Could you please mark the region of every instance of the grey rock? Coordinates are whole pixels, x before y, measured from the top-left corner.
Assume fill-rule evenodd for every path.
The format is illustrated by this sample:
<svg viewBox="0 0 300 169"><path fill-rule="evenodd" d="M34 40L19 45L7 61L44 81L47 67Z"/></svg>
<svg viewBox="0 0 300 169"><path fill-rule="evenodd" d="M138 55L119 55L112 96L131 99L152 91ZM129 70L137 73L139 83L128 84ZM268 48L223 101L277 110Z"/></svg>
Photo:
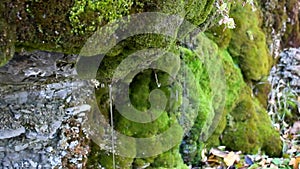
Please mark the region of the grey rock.
<svg viewBox="0 0 300 169"><path fill-rule="evenodd" d="M73 161L77 161L76 165L80 166L83 156L76 156L75 152L70 151L70 149L81 143L84 137L78 135L80 124L84 121L86 112L90 111L91 106L87 103L94 92L93 85L88 81L76 79L76 72L73 65L77 59L77 55L66 55L58 53L36 51L34 52L25 52L18 54L6 65L0 68L0 166L4 168L52 168L56 167L63 168L62 158L68 156L68 162ZM68 124L69 119L74 119L77 127ZM66 135L72 127L76 135ZM74 116L80 114L79 120Z"/></svg>

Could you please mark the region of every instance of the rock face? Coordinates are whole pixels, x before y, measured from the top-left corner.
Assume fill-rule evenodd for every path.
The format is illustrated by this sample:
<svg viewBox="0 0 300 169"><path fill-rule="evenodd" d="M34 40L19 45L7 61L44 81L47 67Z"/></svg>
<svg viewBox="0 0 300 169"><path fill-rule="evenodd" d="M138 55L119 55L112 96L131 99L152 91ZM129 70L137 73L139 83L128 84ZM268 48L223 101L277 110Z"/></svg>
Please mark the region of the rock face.
<svg viewBox="0 0 300 169"><path fill-rule="evenodd" d="M1 79L0 90L1 97L0 104L1 117L0 126L0 158L1 156L0 164L1 168L52 168L56 166L76 166L76 168L80 168L85 164L84 160L89 150L86 144L87 139L82 132L81 125L85 118L84 113L89 111L91 107L85 103L93 91L88 82L75 79L74 68L71 68L72 62L76 59L75 55L66 55L54 53L42 52L33 52L24 54L16 54L14 59L0 69L1 73L0 78ZM73 152L79 148L83 149L81 153Z"/></svg>
<svg viewBox="0 0 300 169"><path fill-rule="evenodd" d="M277 39L294 39L290 36L284 37L284 33L266 38L266 33L271 34L272 30L263 23L271 23L276 31L284 27L280 19L262 22L264 15L272 15L274 1L264 1L253 11L253 6L239 2L235 3L206 0L147 1L143 2L127 0L118 1L108 0L104 2L88 0L56 1L5 0L0 5L0 65L5 65L0 68L0 163L3 167L51 168L56 167L83 168L113 168L114 163L118 168L188 168L188 165L199 166L203 147L217 146L221 144L233 150L240 150L247 153L256 153L259 149L272 156L279 156L281 152L281 143L279 134L273 127L266 111L269 88L267 77L273 63L274 46ZM154 31L134 34L120 40L121 36L115 36L114 31L122 35L128 27L117 25L105 31L110 39L96 39L101 42L85 48L85 54L92 53L96 49L116 43L112 48L101 54L101 63L97 69L94 79L80 80L74 67L78 62L78 53L86 43L90 43L90 36L109 22L126 15L144 12L158 12L181 17L175 24L169 20L156 21L160 18L154 18L151 23L157 23L153 27ZM123 156L113 151L112 140L119 139L118 135L111 138L105 134L112 133L111 126L120 134L135 138L148 138L157 144L153 146L139 146L136 140L126 144L129 156ZM148 123L140 123L123 116L122 110L138 112L147 111L151 108L161 115ZM160 139L153 137L165 132L176 125L168 136L174 135L181 137L173 148L160 154L153 153L165 148L168 144L161 144ZM235 30L225 29L224 25L219 25L220 13L225 12L236 21ZM165 57L159 61L154 52L149 59L140 54L145 50L159 50L163 50L165 55L172 53L171 57ZM290 78L300 74L299 67L295 65L290 65L285 68ZM147 18L145 17L129 29L133 32L138 30ZM297 11L288 14L294 23L300 23ZM97 119L94 113L96 105L105 119ZM99 144L97 136L101 133L105 135L105 145ZM291 24L288 32L297 33L298 27ZM96 123L88 127L81 125L88 119ZM156 154L151 157L143 155L140 149ZM157 91L165 95L166 101L158 97ZM128 83L128 91L118 87ZM158 105L165 103L164 110L151 104ZM86 69L93 66L93 62L81 68ZM175 33L170 35L155 31L162 31ZM145 69L149 66L156 67L156 69ZM225 5L226 11L220 10ZM110 121L104 124L101 120ZM296 36L294 45L298 43ZM128 97L122 98L127 93ZM122 106L118 109L117 104Z"/></svg>

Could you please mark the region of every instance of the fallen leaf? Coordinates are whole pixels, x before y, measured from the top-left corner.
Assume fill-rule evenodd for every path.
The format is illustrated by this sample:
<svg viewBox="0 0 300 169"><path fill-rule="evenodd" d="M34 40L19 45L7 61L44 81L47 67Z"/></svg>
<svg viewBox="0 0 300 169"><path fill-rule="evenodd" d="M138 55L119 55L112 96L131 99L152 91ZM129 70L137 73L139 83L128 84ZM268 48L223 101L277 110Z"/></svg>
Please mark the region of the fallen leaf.
<svg viewBox="0 0 300 169"><path fill-rule="evenodd" d="M231 151L230 153L229 151L229 155L228 153L224 158L224 162L225 162L227 166L232 166L235 162L239 161L239 155L238 155Z"/></svg>
<svg viewBox="0 0 300 169"><path fill-rule="evenodd" d="M300 157L296 157L294 161L293 167L294 169L298 169L300 161Z"/></svg>
<svg viewBox="0 0 300 169"><path fill-rule="evenodd" d="M266 159L262 159L259 163L260 166L265 167L267 164L266 165L267 161Z"/></svg>
<svg viewBox="0 0 300 169"><path fill-rule="evenodd" d="M294 165L296 160L295 158L291 158L289 164L290 165Z"/></svg>

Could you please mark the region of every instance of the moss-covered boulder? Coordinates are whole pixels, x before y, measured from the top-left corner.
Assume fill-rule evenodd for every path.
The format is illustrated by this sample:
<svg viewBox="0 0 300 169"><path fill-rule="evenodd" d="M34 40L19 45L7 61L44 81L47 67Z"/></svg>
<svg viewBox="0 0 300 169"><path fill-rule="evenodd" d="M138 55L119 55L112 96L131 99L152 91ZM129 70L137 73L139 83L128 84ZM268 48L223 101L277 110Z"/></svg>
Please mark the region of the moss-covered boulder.
<svg viewBox="0 0 300 169"><path fill-rule="evenodd" d="M245 86L241 95L240 99L237 104L235 108L227 115L228 123L226 128L223 133L222 143L228 147L234 150L241 150L248 153L256 153L261 150L272 156L280 156L282 147L280 137L278 132L272 127L270 118L265 110L256 99L251 98L251 91L249 87Z"/></svg>
<svg viewBox="0 0 300 169"><path fill-rule="evenodd" d="M232 30L232 35L230 43L228 49L232 57L236 58L239 65L245 78L249 80L254 80L258 81L263 77L268 75L271 64L270 65L271 58L267 47L265 35L260 27L261 21L259 14L259 10L253 11L251 5L241 6L243 5L238 3L234 5L230 11L230 16L234 19L236 24L236 28Z"/></svg>
<svg viewBox="0 0 300 169"><path fill-rule="evenodd" d="M215 111L213 102L217 108L217 103L214 97L219 94L211 87L216 87L217 90L222 88L217 86L223 84L213 80L214 77L219 77L214 73L218 73L217 69L213 67L216 63L213 58L218 59L218 46L203 34L199 34L197 38L198 43L195 51L186 48L175 44L168 50L175 55L171 57L177 57L181 64L176 64L171 58L159 60L151 60L148 66L155 64L160 65L170 72L179 66L180 69L176 71L175 76L159 70L144 69L131 80L130 84L129 97L132 105L139 111L146 111L152 106L150 103L150 93L154 90L158 89L164 92L168 101L165 109L158 118L149 123L140 123L132 121L122 116L120 111L127 111L124 109L114 109L115 129L119 132L125 135L136 138L149 138L160 134L173 127L174 124L180 124L183 131L187 128L192 127L186 135L179 151L178 146L160 155L149 158L135 158L132 166L143 166L148 164L153 167L158 166L168 168L172 166L184 166L183 161L178 159L181 153L188 152L183 158L187 162L194 161L196 164L201 158L200 153L204 145L202 137L209 135L210 129L214 122L213 118L220 113ZM112 57L128 59L128 57L142 57L140 54L136 56L130 52L125 51L131 48L125 48L122 53L116 56L106 56L101 62L97 77L100 82L105 82L109 83L116 70L118 66L122 65L133 71L139 70L139 67L134 68L132 62L128 62L126 67L126 62L122 62L118 59L113 60ZM109 109L107 102L108 96L108 92L103 89L96 90L99 101L99 106L107 118ZM237 93L234 88L239 82L235 77L229 76L232 80L232 85L230 91L230 100L227 105L229 107L235 99L234 97ZM165 145L158 142L155 146L149 146L147 150L143 149L148 152L157 152L164 149ZM173 131L172 135L183 136L179 131ZM121 96L120 94L117 102L126 103L125 100L120 100ZM101 162L103 166L109 165L110 163ZM227 57L225 63L231 64ZM228 68L228 71L235 71L235 69ZM138 58L134 59L138 63ZM182 138L180 138L178 143L180 143Z"/></svg>
<svg viewBox="0 0 300 169"><path fill-rule="evenodd" d="M224 49L220 49L218 54L220 58L222 61L224 70L224 74L226 78L226 101L224 109L222 113L222 117L218 125L218 126L210 138L206 141L207 147L211 147L220 145L220 140L219 138L222 134L224 130L227 125L228 121L226 117L228 113L232 111L232 110L236 105L242 91L243 86L245 85L243 79L241 72L241 71L237 65L233 62L232 58L229 53L225 50Z"/></svg>

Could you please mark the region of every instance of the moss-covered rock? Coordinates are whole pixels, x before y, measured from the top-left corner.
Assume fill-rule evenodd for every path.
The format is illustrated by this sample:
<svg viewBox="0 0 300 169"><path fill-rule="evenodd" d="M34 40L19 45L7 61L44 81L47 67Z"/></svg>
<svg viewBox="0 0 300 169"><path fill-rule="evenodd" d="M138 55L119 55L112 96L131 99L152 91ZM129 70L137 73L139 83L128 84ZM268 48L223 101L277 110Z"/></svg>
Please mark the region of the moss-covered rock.
<svg viewBox="0 0 300 169"><path fill-rule="evenodd" d="M71 23L72 29L72 33L79 34L84 34L87 32L95 31L99 25L103 25L108 22L129 14L132 4L133 6L133 1L131 0L124 0L118 1L108 0L102 1L82 0L75 0L74 4L71 9L69 15L70 25Z"/></svg>
<svg viewBox="0 0 300 169"><path fill-rule="evenodd" d="M214 96L216 91L212 87L212 83L220 84L216 81L214 81L213 77L216 77L218 72L213 70L219 70L213 67L219 64L213 61L217 57L218 51L218 46L214 43L203 34L198 34L196 48L194 52L190 50L185 48L180 48L183 54L182 59L191 69L197 81L200 85L201 89L200 98L200 105L197 117L193 126L187 135L183 140L181 147L181 151L184 160L187 164L191 164L196 165L200 162L201 156L201 152L204 146L203 142L206 136L210 135L211 126L218 124L212 124L214 118L219 112L214 111ZM215 102L215 106L218 107L218 102ZM224 79L217 79L223 82Z"/></svg>
<svg viewBox="0 0 300 169"><path fill-rule="evenodd" d="M165 23L169 27L161 27L166 31L170 30L174 31L174 36L167 36L149 32L133 35L119 42L106 53L101 63L97 73L97 79L106 86L120 80L123 74L115 70L122 64L127 64L124 69L130 73L142 70L129 80L130 84L128 93L130 102L134 108L142 112L151 108L151 91L160 89L167 99L166 108L157 112L161 115L156 119L148 123L139 123L123 117L119 109L113 107L114 123L114 129L124 135L136 138L152 138L154 143L158 139L154 137L165 132L174 125L181 126L175 129L172 134L181 137L186 128L192 127L190 131L185 135L181 144L177 143L172 149L152 157L138 157L136 148L137 142L130 142L133 154L129 157L116 156L116 165L120 168L135 168L149 166L148 168L187 168L186 164L197 165L200 161L202 149L206 146L216 146L224 143L228 148L251 153L255 153L260 149L271 155L280 155L281 144L278 133L272 128L270 119L258 100L265 105L267 87L255 82L263 79L268 74L271 64L271 58L268 53L265 36L261 28L261 21L259 11L253 12L251 6L235 3L230 11L230 16L234 18L236 25L234 30L224 29L224 26L214 26L206 32L206 37L202 32L190 46L176 38L187 38L184 36L175 34L184 32L186 24ZM139 1L125 0L119 1L107 0L103 1L83 0L61 1L30 0L18 1L4 0L0 7L0 65L5 64L12 56L15 51L39 49L67 53L78 53L88 38L99 28L110 22L126 15L144 12L161 12L167 14L175 14L202 28L209 22L217 23L211 14L215 0L174 0L151 0ZM95 168L102 166L106 168L112 168L112 154L100 149L98 145L92 142L90 155L88 161L88 167ZM167 52L173 53L175 59L170 62L169 58L158 60L154 57L142 62L146 58L140 55L133 56L137 50L160 48ZM96 89L98 106L105 119L109 121L109 91L108 87ZM219 107L216 94L210 87L221 82L226 82L226 98L224 102L225 108L221 111L215 111L214 106ZM158 152L167 146L159 143L154 146L145 146L144 150L148 152ZM224 79L215 79L219 66L223 67ZM185 73L173 76L163 71L167 70L173 72L181 71L178 67L185 69ZM223 65L218 65L213 59L207 64L204 59L217 57ZM203 138L210 134L212 125L217 129L205 143ZM154 65L165 69L140 69ZM255 85L254 94L258 99L252 97L251 82ZM122 62L129 56L135 57L128 63ZM220 122L214 122L214 116L220 116ZM209 72L208 67L216 70ZM139 23L145 23L142 18ZM137 63L144 63L137 67ZM256 95L256 91L263 94ZM296 28L290 31L295 33ZM189 49L185 47L194 48L194 50ZM114 76L120 77L114 80ZM153 100L157 103L161 100ZM139 24L134 25L137 29ZM177 61L181 61L178 65Z"/></svg>
<svg viewBox="0 0 300 169"><path fill-rule="evenodd" d="M228 147L234 150L240 150L247 153L256 153L261 150L272 156L279 156L281 153L281 141L278 132L272 127L270 118L257 100L251 98L251 90L249 87L245 86L241 95L240 100L237 105L233 110L227 117L231 119L223 133L222 143Z"/></svg>
<svg viewBox="0 0 300 169"><path fill-rule="evenodd" d="M270 67L270 62L271 58L269 54L266 42L265 35L261 29L260 26L261 19L260 19L258 11L252 11L252 7L249 5L241 6L243 5L238 3L233 6L230 12L230 16L234 19L236 24L236 28L232 30L232 35L230 43L228 49L232 57L236 58L240 67L245 78L249 80L260 80L264 76L268 75Z"/></svg>
<svg viewBox="0 0 300 169"><path fill-rule="evenodd" d="M206 142L207 147L217 146L221 144L219 138L222 133L227 125L229 120L226 118L228 113L232 111L232 109L236 106L237 102L239 99L243 86L245 86L241 72L239 68L233 61L229 53L224 49L220 49L218 54L223 64L224 72L226 79L226 100L225 107L222 113L222 117L218 125L218 126L212 135Z"/></svg>
<svg viewBox="0 0 300 169"><path fill-rule="evenodd" d="M216 64L209 62L212 55L217 56L218 52L217 46L202 33L197 39L200 45L197 52L203 56L199 56L194 52L186 48L175 45L169 48L170 52L175 53L174 57L181 58L182 62L178 74L173 77L166 73L160 70L155 70L147 69L142 71L134 77L130 83L130 100L132 105L140 111L147 111L150 107L149 97L151 91L158 89L162 90L169 99L165 111L155 120L149 123L140 123L134 122L124 117L117 111L121 110L114 110L115 124L116 130L125 135L137 138L148 138L162 133L175 124L179 123L185 128L189 125L194 125L185 140L185 142L181 147L181 152L188 151L188 160L198 161L201 158L200 153L203 147L203 143L200 137L199 133L207 134L214 114L213 105L213 91L211 88L211 80L209 76L215 77L216 75L209 74L207 67ZM141 166L150 163L150 166L157 166L169 168L171 166L184 166L183 162L177 161L180 156L178 149L172 149L158 156L152 161L147 158L135 159L133 165ZM127 52L123 52L116 56L110 56L104 57L99 69L97 77L100 82L109 82L112 78L114 71L123 59L132 49L126 47ZM100 88L96 93L100 97L100 105L102 105L102 112L108 112L108 107L103 107L107 101L108 97L103 96L108 94ZM180 66L173 62L169 65L167 60L157 60L157 65L160 65L171 72L174 68ZM148 151L158 151L163 148L161 144L157 144L154 148L150 146ZM135 71L138 68L132 69L133 62L127 69ZM120 58L115 60L111 59L113 57ZM98 93L101 89L104 94ZM186 73L181 74L183 69ZM180 135L180 131L178 134L172 133L175 135ZM188 95L184 96L185 91ZM178 99L173 97L177 95ZM205 63L205 59L209 60ZM159 88L157 83L160 83ZM138 61L138 57L135 61ZM233 95L237 94L233 92Z"/></svg>
<svg viewBox="0 0 300 169"><path fill-rule="evenodd" d="M253 84L252 86L253 90L253 94L262 105L265 109L267 109L268 101L269 94L271 89L271 85L270 84L266 78L261 79L259 82Z"/></svg>
<svg viewBox="0 0 300 169"><path fill-rule="evenodd" d="M189 167L183 163L183 161L180 153L179 152L179 146L176 146L170 150L161 154L156 158L155 158L153 163L149 168L157 169L158 168L162 169L165 168L173 168L184 169L188 169Z"/></svg>
<svg viewBox="0 0 300 169"><path fill-rule="evenodd" d="M170 1L172 0L164 1L160 0L154 1L135 1L129 0L115 1L107 0L103 1L81 0L62 1L54 0L50 1L40 0L29 0L19 1L5 0L1 3L0 10L1 19L0 23L1 53L3 65L12 57L14 50L18 51L23 50L33 50L35 49L68 53L78 53L88 38L99 28L110 22L127 15L142 12L159 12L167 14L174 14L183 18L185 17L194 24L198 25L204 22L210 13L215 0L206 0L204 1L190 0L186 2L182 0Z"/></svg>
<svg viewBox="0 0 300 169"><path fill-rule="evenodd" d="M14 44L16 39L16 37L13 31L10 30L15 30L15 26L11 25L0 16L1 17L0 22L0 66L1 66L7 63L13 56L15 52L15 48ZM0 6L0 10L1 12L1 8Z"/></svg>
<svg viewBox="0 0 300 169"><path fill-rule="evenodd" d="M228 46L231 40L232 33L233 33L230 29L226 29L224 25L214 25L214 26L206 31L205 34L218 45L219 48L223 49L227 49Z"/></svg>
<svg viewBox="0 0 300 169"><path fill-rule="evenodd" d="M113 158L112 154L109 154L100 148L96 143L92 142L91 142L90 146L91 150L91 152L88 157L87 166L87 168L92 169L100 169L103 167L107 168L108 169L113 169ZM122 168L126 169L130 169L132 164L133 160L132 158L128 158L120 156L116 156L115 161L116 166L120 166Z"/></svg>

